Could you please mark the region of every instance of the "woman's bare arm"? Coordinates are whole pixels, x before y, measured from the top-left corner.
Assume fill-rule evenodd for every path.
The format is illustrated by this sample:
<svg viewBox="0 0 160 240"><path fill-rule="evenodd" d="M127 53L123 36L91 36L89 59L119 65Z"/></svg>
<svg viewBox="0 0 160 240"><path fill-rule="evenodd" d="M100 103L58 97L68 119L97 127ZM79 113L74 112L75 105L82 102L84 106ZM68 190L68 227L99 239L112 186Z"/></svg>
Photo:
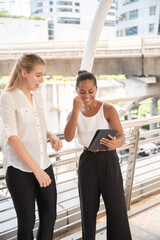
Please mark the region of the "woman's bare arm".
<svg viewBox="0 0 160 240"><path fill-rule="evenodd" d="M83 103L80 97L78 96L74 98L73 103L73 108L71 112L69 114L67 119L67 123L65 128L64 131L64 136L66 141L68 142L72 141L72 140L74 137L77 125L78 116L81 108L82 108L83 104Z"/></svg>
<svg viewBox="0 0 160 240"><path fill-rule="evenodd" d="M124 144L125 140L125 138L122 126L120 122L120 120L118 114L116 110L112 105L106 104L104 106L104 115L106 119L109 123L109 124L112 129L115 129L119 132L116 134L116 138L115 138L110 135L109 136L111 140L107 139L103 139L101 140L101 144L103 144L109 147L108 151L109 150L112 150L116 148L120 147Z"/></svg>

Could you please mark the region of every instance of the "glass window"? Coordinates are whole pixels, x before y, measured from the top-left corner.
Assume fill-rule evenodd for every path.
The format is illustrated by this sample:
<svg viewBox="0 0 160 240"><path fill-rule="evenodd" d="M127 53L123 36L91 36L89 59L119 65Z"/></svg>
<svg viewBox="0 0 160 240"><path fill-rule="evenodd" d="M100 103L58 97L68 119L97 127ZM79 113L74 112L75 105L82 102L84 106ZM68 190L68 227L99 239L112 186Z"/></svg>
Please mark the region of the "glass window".
<svg viewBox="0 0 160 240"><path fill-rule="evenodd" d="M80 9L75 9L75 12L80 13Z"/></svg>
<svg viewBox="0 0 160 240"><path fill-rule="evenodd" d="M149 24L149 32L151 32L149 33L154 32L154 24L152 23L153 24Z"/></svg>
<svg viewBox="0 0 160 240"><path fill-rule="evenodd" d="M123 35L123 30L119 30L118 32L117 30L117 35L118 37L122 37Z"/></svg>
<svg viewBox="0 0 160 240"><path fill-rule="evenodd" d="M37 4L36 2L36 7L42 7L43 6L43 2L38 2Z"/></svg>
<svg viewBox="0 0 160 240"><path fill-rule="evenodd" d="M53 1L49 1L49 5L53 5L55 3Z"/></svg>
<svg viewBox="0 0 160 240"><path fill-rule="evenodd" d="M53 22L54 21L48 21L48 27L49 29L53 29L53 25L54 27Z"/></svg>
<svg viewBox="0 0 160 240"><path fill-rule="evenodd" d="M126 36L133 35L137 35L138 33L138 27L136 26L132 26L134 27L126 28Z"/></svg>
<svg viewBox="0 0 160 240"><path fill-rule="evenodd" d="M115 12L108 12L108 15L115 16Z"/></svg>
<svg viewBox="0 0 160 240"><path fill-rule="evenodd" d="M149 14L150 16L155 15L156 15L156 6L151 6L149 9Z"/></svg>
<svg viewBox="0 0 160 240"><path fill-rule="evenodd" d="M57 20L58 23L72 24L80 24L80 18L73 18L63 17L59 17Z"/></svg>
<svg viewBox="0 0 160 240"><path fill-rule="evenodd" d="M72 12L72 8L57 8L57 11L60 12Z"/></svg>
<svg viewBox="0 0 160 240"><path fill-rule="evenodd" d="M80 6L80 3L79 2L75 2L75 6Z"/></svg>
<svg viewBox="0 0 160 240"><path fill-rule="evenodd" d="M160 25L159 23L158 34L159 36L160 34Z"/></svg>
<svg viewBox="0 0 160 240"><path fill-rule="evenodd" d="M72 2L70 1L57 1L57 5L72 5Z"/></svg>
<svg viewBox="0 0 160 240"><path fill-rule="evenodd" d="M138 18L138 9L134 10L133 10L129 12L129 20L131 20L137 18Z"/></svg>
<svg viewBox="0 0 160 240"><path fill-rule="evenodd" d="M131 4L132 3L140 1L138 0L123 0L123 5Z"/></svg>
<svg viewBox="0 0 160 240"><path fill-rule="evenodd" d="M35 13L37 14L40 13L43 13L43 9L39 9L38 11L37 9Z"/></svg>
<svg viewBox="0 0 160 240"><path fill-rule="evenodd" d="M53 8L50 8L50 12L53 12Z"/></svg>
<svg viewBox="0 0 160 240"><path fill-rule="evenodd" d="M104 26L115 26L115 21L110 20L106 20L104 24Z"/></svg>

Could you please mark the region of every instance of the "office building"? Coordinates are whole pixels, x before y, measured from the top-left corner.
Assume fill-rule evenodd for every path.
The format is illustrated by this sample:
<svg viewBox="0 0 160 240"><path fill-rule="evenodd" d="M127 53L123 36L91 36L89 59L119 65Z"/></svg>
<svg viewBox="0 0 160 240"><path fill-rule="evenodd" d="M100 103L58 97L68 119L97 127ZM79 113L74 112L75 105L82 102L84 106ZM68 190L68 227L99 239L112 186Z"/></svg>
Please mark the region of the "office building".
<svg viewBox="0 0 160 240"><path fill-rule="evenodd" d="M125 36L141 36L156 35L160 34L160 0L116 0L117 9L116 14L116 25L117 35L118 37Z"/></svg>
<svg viewBox="0 0 160 240"><path fill-rule="evenodd" d="M51 0L53 1L47 0L31 0L31 15L35 15L49 19L49 38L61 41L66 40L64 41L75 40L86 40L88 36L89 30L91 26L99 1L97 0L71 0L73 1L67 0L59 1ZM105 22L103 30L101 35L101 39L106 39L109 37L115 37L115 11L116 11L114 2L110 10Z"/></svg>

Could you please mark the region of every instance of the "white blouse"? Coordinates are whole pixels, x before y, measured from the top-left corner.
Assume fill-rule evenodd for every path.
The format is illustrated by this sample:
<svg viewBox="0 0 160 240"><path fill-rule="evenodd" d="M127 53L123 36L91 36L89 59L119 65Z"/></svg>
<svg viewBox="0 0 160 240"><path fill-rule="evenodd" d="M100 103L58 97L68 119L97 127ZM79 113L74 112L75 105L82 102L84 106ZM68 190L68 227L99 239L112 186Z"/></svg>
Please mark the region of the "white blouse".
<svg viewBox="0 0 160 240"><path fill-rule="evenodd" d="M110 127L109 123L106 119L104 115L104 104L102 104L99 110L94 116L88 117L84 116L81 111L79 113L77 125L77 136L80 144L86 147L89 147L91 141L97 129L109 129Z"/></svg>
<svg viewBox="0 0 160 240"><path fill-rule="evenodd" d="M19 89L17 89L11 92L6 92L1 95L0 102L0 115L1 119L0 128L0 144L2 149L3 157L3 162L4 174L6 174L7 168L8 166L12 166L26 172L31 172L30 168L21 160L11 146L7 142L9 137L14 135L18 137L21 141L30 155L37 163L42 169L46 169L51 163L47 153L47 126L46 122L41 94L40 92L31 91L33 98L33 106L30 102L24 93Z"/></svg>

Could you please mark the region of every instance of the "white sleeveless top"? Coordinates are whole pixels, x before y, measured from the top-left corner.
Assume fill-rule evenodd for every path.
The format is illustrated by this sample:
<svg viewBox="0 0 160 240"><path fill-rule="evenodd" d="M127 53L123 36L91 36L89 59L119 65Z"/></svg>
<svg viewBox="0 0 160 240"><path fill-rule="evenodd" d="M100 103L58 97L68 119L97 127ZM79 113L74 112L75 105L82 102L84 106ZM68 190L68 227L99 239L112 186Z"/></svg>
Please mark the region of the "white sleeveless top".
<svg viewBox="0 0 160 240"><path fill-rule="evenodd" d="M86 147L89 147L91 141L97 129L109 129L110 127L108 122L105 118L103 108L103 104L102 104L98 112L94 116L88 117L84 116L81 111L80 111L77 123L77 136L80 144L81 144Z"/></svg>

